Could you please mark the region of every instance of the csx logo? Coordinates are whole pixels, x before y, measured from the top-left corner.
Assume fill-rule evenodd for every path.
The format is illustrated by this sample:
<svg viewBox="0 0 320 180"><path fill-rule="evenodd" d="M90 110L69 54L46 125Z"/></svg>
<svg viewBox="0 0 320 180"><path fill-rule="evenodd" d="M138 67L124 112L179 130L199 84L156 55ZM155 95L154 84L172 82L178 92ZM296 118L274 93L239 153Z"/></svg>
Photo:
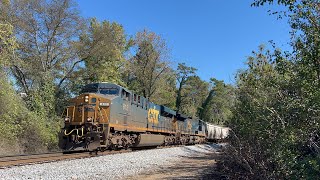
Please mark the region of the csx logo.
<svg viewBox="0 0 320 180"><path fill-rule="evenodd" d="M149 109L148 112L148 120L149 122L153 122L154 124L158 124L159 116L159 111L155 109Z"/></svg>

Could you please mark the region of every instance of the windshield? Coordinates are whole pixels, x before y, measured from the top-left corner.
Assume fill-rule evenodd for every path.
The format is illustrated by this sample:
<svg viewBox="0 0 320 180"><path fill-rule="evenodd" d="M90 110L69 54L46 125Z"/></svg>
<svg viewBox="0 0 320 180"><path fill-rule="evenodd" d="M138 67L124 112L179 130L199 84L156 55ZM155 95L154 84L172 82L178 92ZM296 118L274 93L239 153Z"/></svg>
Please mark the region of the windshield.
<svg viewBox="0 0 320 180"><path fill-rule="evenodd" d="M101 94L118 95L119 94L119 90L116 88L101 88L99 89Z"/></svg>
<svg viewBox="0 0 320 180"><path fill-rule="evenodd" d="M85 86L84 86L82 90L81 89L81 93L97 93L98 91L98 85L96 84L90 84Z"/></svg>
<svg viewBox="0 0 320 180"><path fill-rule="evenodd" d="M81 93L98 93L106 95L119 95L119 88L110 86L108 87L104 87L98 84L89 84L85 86L84 86L82 90L81 89Z"/></svg>

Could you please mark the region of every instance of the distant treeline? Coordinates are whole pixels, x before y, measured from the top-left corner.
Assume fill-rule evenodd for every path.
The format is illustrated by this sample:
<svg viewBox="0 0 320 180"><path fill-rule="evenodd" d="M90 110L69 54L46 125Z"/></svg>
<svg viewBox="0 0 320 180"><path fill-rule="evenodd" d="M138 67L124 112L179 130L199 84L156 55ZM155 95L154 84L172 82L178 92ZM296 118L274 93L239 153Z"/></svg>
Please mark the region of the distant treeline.
<svg viewBox="0 0 320 180"><path fill-rule="evenodd" d="M57 148L57 134L61 125L61 115L68 100L79 92L83 85L93 82L111 82L116 83L150 99L154 103L165 105L184 114L218 124L225 124L231 119L232 115L231 109L235 101L234 87L214 78L207 82L201 79L197 74L197 69L182 63L174 64L168 47L165 40L154 32L144 29L133 35L126 34L123 26L117 22L99 21L95 18L86 19L80 15L76 1L68 0L59 1L53 0L40 0L36 1L22 0L16 1L5 0L0 2L0 70L0 140L1 144L0 154L44 151ZM17 94L23 94L22 98Z"/></svg>

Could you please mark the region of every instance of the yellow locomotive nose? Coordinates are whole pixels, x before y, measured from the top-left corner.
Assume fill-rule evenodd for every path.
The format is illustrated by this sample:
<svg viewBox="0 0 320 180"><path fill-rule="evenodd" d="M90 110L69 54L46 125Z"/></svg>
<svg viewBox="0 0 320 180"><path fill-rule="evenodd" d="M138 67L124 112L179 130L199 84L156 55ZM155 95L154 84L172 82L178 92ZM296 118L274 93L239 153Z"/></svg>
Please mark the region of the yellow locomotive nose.
<svg viewBox="0 0 320 180"><path fill-rule="evenodd" d="M68 123L72 125L82 125L86 123L98 123L100 122L107 123L110 111L110 100L105 97L100 96L96 94L88 93L86 93L81 95L70 100L70 106L66 107L65 119L65 123Z"/></svg>

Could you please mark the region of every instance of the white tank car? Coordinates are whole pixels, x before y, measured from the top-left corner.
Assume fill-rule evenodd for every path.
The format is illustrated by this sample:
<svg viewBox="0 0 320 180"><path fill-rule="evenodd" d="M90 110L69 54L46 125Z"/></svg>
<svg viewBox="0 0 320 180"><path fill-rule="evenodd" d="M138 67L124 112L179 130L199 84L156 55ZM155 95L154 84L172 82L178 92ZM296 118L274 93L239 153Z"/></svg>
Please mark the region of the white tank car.
<svg viewBox="0 0 320 180"><path fill-rule="evenodd" d="M229 135L229 130L231 130L227 127L225 127L221 126L208 123L206 123L206 137L208 141L220 141L224 139Z"/></svg>

